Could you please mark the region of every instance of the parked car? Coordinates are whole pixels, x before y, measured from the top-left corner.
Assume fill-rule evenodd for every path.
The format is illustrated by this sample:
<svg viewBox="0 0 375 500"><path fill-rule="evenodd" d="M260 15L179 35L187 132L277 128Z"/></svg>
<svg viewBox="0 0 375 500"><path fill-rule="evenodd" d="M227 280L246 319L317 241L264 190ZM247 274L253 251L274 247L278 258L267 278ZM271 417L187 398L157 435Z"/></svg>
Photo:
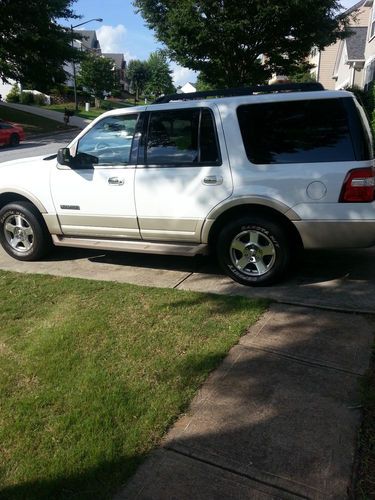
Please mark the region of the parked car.
<svg viewBox="0 0 375 500"><path fill-rule="evenodd" d="M17 146L21 140L24 140L25 136L23 127L21 125L14 123L1 120L0 119L0 146L6 145L13 146Z"/></svg>
<svg viewBox="0 0 375 500"><path fill-rule="evenodd" d="M353 94L346 91L326 91L318 84L286 84L165 96L152 105L110 111L97 118L57 155L12 161L0 165L0 241L5 251L18 260L34 260L42 258L49 249L51 240L55 245L110 250L192 256L204 253L216 253L223 269L231 278L245 285L267 285L277 280L293 267L298 251L303 248L331 248L366 247L375 245L375 176L372 137L366 116Z"/></svg>

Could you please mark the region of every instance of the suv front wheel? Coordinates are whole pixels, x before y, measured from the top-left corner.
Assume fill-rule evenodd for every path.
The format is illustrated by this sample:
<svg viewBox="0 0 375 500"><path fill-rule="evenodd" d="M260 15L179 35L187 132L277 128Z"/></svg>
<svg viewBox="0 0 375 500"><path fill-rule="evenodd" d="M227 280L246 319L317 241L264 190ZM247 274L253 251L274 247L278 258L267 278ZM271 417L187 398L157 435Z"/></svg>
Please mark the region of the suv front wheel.
<svg viewBox="0 0 375 500"><path fill-rule="evenodd" d="M0 242L6 252L10 255L18 260L27 261L37 260L44 256L50 248L51 244L51 240L39 213L30 202L22 201L11 203L3 207L0 211Z"/></svg>
<svg viewBox="0 0 375 500"><path fill-rule="evenodd" d="M291 253L286 231L275 222L259 216L247 216L226 225L219 234L217 250L219 263L227 275L239 283L249 286L264 286L276 282L286 271L290 261Z"/></svg>

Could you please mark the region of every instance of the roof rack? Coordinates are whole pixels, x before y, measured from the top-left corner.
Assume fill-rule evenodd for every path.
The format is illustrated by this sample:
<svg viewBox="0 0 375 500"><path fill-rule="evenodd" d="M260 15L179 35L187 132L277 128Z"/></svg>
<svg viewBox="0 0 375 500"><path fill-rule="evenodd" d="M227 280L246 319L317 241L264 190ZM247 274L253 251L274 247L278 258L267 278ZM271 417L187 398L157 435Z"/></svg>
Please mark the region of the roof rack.
<svg viewBox="0 0 375 500"><path fill-rule="evenodd" d="M167 103L173 101L177 101L194 100L204 98L229 97L251 95L259 93L295 92L321 91L325 90L321 83L312 82L310 83L290 83L267 85L260 85L248 87L220 89L188 93L178 93L161 96L154 101L153 104L158 104Z"/></svg>

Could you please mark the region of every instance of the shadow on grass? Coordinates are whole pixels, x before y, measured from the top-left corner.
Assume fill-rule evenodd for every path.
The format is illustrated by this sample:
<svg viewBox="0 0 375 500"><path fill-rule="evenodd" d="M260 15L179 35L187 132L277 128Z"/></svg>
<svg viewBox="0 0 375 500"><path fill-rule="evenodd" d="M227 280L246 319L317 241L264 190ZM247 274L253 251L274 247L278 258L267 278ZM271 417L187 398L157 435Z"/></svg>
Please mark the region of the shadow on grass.
<svg viewBox="0 0 375 500"><path fill-rule="evenodd" d="M59 477L49 480L39 480L27 482L16 486L6 488L0 491L0 499L5 500L39 500L62 499L97 500L111 498L123 481L133 475L138 466L144 461L145 455L138 455L120 459L115 461L104 462L93 468L79 474L67 476Z"/></svg>
<svg viewBox="0 0 375 500"><path fill-rule="evenodd" d="M333 313L321 318L318 311L308 315L303 309L283 324L283 332L304 330L306 335L284 335L280 341L279 350L297 357L296 360L257 349L235 347L218 370L211 376L196 403L196 413L191 425L186 425L191 416L185 416L184 425L173 429L165 444L167 450L173 450L173 462L158 463L156 469L141 468L124 491L124 484L146 458L144 454L115 458L75 475L64 476L51 480L29 482L2 490L0 497L7 500L86 499L106 499L118 492L120 498L178 498L183 499L228 498L224 492L222 496L205 495L199 488L209 488L210 478L199 479L208 469L200 461L211 460L216 475L225 469L240 473L247 480L255 479L259 484L279 487L291 492L294 498L312 498L319 492L322 498L333 498L332 493L345 492L350 474L355 435L359 422L359 414L351 409L358 396L358 378L354 373L342 372L314 364L309 364L308 360L324 359L337 364L344 369L352 369L352 363L357 364L357 349L359 345L365 366L368 332L342 328L348 319ZM169 368L160 378L176 380L176 371L181 385L187 387L191 378L205 378L208 372L218 366L226 354L220 349L208 355L194 355ZM186 461L181 466L181 454L198 459L193 468L185 470ZM274 324L267 337L277 334L280 325ZM336 458L327 469L327 458L332 456L332 449ZM341 340L330 332L333 324L340 334ZM360 326L364 328L368 322L364 317ZM221 486L228 486L224 477ZM341 317L340 327L335 326ZM298 460L294 459L298 449Z"/></svg>
<svg viewBox="0 0 375 500"><path fill-rule="evenodd" d="M72 499L87 500L101 500L113 498L115 494L122 491L128 481L135 473L137 469L150 454L146 453L120 457L116 457L112 460L101 462L95 467L69 475L61 475L52 479L30 481L0 489L0 500L68 500ZM211 372L218 367L227 354L226 350L220 349L215 353L207 355L193 354L186 359L174 365L170 365L166 370L160 373L159 380L168 385L174 379L183 392L187 387L191 387L191 396ZM165 423L165 430L171 427L175 421L188 407L191 400L189 396ZM138 446L145 449L149 448L150 453L164 436L160 435L154 442L155 436L151 436L150 442L140 442ZM41 469L38 474L43 478L43 470Z"/></svg>

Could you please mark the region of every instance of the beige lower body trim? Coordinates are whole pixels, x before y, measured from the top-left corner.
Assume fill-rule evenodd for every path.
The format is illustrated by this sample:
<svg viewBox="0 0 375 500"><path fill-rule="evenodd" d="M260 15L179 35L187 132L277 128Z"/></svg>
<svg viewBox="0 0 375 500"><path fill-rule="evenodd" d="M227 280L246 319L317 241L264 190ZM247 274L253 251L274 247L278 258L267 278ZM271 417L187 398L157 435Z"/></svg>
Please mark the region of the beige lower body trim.
<svg viewBox="0 0 375 500"><path fill-rule="evenodd" d="M62 231L64 235L69 236L79 236L111 238L125 238L140 239L140 234L138 228L134 229L130 229L111 227L107 227L99 226L101 227L87 226L74 226L62 225Z"/></svg>
<svg viewBox="0 0 375 500"><path fill-rule="evenodd" d="M42 215L49 231L52 234L61 234L62 232L58 218L56 214L49 214L43 213Z"/></svg>
<svg viewBox="0 0 375 500"><path fill-rule="evenodd" d="M89 215L78 213L74 214L60 214L58 216L62 226L74 226L101 227L105 227L133 229L138 229L138 226L136 216L124 216L102 215Z"/></svg>
<svg viewBox="0 0 375 500"><path fill-rule="evenodd" d="M200 238L201 228L204 221L199 219L171 218L162 218L140 217L138 220L142 238L153 241L188 241L197 243L200 242Z"/></svg>
<svg viewBox="0 0 375 500"><path fill-rule="evenodd" d="M61 224L62 234L69 236L86 236L110 238L129 238L140 239L139 231L136 217L96 215L88 215L79 213L75 214L65 214L59 214L59 219Z"/></svg>
<svg viewBox="0 0 375 500"><path fill-rule="evenodd" d="M306 249L325 248L367 248L375 245L375 220L364 221L360 220L336 221L311 221L294 221L293 223L297 229L302 239L303 244Z"/></svg>
<svg viewBox="0 0 375 500"><path fill-rule="evenodd" d="M207 245L181 243L183 244L169 243L148 242L142 241L120 240L85 238L80 238L68 237L56 235L52 235L53 243L57 246L75 247L129 252L155 254L171 255L192 256L199 254L206 254L208 250Z"/></svg>

